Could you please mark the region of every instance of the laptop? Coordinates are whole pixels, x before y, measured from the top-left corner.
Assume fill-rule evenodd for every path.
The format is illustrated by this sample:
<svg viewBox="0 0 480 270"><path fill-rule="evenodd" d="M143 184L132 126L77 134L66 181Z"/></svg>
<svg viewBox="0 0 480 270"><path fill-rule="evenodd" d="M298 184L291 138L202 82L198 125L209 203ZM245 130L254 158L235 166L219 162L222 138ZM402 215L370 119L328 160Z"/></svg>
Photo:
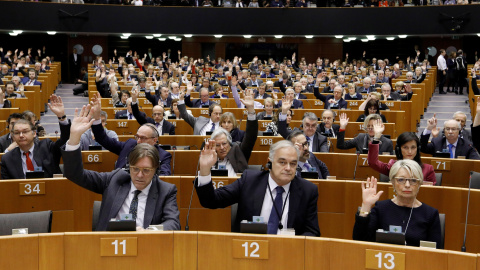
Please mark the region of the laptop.
<svg viewBox="0 0 480 270"><path fill-rule="evenodd" d="M107 231L136 231L136 221L134 220L121 220L117 221L109 221L108 225L107 226Z"/></svg>
<svg viewBox="0 0 480 270"><path fill-rule="evenodd" d="M26 177L26 179L42 178L46 178L45 177L44 171L27 171L25 175Z"/></svg>
<svg viewBox="0 0 480 270"><path fill-rule="evenodd" d="M248 221L245 220L240 223L240 232L243 233L263 234L267 234L267 232L268 228L267 223L263 222L264 223L256 223L249 221Z"/></svg>
<svg viewBox="0 0 480 270"><path fill-rule="evenodd" d="M405 245L406 242L405 237L405 233L400 233L381 231L377 231L376 234L376 242L381 243L394 244L401 245Z"/></svg>

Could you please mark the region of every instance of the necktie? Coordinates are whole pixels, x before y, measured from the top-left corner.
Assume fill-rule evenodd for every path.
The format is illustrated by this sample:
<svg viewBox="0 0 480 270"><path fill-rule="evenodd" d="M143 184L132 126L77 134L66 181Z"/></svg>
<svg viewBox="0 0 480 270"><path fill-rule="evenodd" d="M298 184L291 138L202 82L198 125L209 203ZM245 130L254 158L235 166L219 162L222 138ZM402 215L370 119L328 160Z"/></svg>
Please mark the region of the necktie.
<svg viewBox="0 0 480 270"><path fill-rule="evenodd" d="M310 144L310 140L311 141L310 137L307 136L306 138L308 143Z"/></svg>
<svg viewBox="0 0 480 270"><path fill-rule="evenodd" d="M306 172L310 171L311 166L306 162L305 162L303 166L304 169L305 167L305 171L308 171Z"/></svg>
<svg viewBox="0 0 480 270"><path fill-rule="evenodd" d="M128 119L132 119L132 115L130 114L129 113Z"/></svg>
<svg viewBox="0 0 480 270"><path fill-rule="evenodd" d="M215 123L212 123L212 127L210 131L212 132L215 131Z"/></svg>
<svg viewBox="0 0 480 270"><path fill-rule="evenodd" d="M155 123L155 125L158 129L159 126L159 123Z"/></svg>
<svg viewBox="0 0 480 270"><path fill-rule="evenodd" d="M281 218L282 217L278 215L282 215L283 206L282 204L283 202L282 195L284 191L284 188L278 185L275 189L277 194L274 201L274 205L272 207L270 216L268 222L267 229L267 233L270 234L277 234L278 228L279 230L279 225Z"/></svg>
<svg viewBox="0 0 480 270"><path fill-rule="evenodd" d="M453 151L452 151L455 146L452 144L448 144L450 156L450 158L454 158L454 156Z"/></svg>
<svg viewBox="0 0 480 270"><path fill-rule="evenodd" d="M132 214L132 219L135 220L136 220L137 216L138 200L138 196L140 192L141 194L141 190L136 190L133 198L130 205L129 214Z"/></svg>
<svg viewBox="0 0 480 270"><path fill-rule="evenodd" d="M24 154L26 157L27 172L28 171L34 171L34 167L32 161L29 156L30 154L30 152L24 152Z"/></svg>

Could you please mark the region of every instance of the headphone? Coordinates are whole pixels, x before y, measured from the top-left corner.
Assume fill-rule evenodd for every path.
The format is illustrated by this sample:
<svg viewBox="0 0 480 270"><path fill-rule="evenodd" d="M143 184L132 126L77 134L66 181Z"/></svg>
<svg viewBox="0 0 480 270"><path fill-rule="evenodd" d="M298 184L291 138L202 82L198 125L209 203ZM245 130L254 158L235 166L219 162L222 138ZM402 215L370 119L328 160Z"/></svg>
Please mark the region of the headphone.
<svg viewBox="0 0 480 270"><path fill-rule="evenodd" d="M272 169L272 163L273 162L269 161L266 163L266 167L270 170Z"/></svg>
<svg viewBox="0 0 480 270"><path fill-rule="evenodd" d="M397 144L395 147L395 153L397 157L397 159L403 159L403 156L401 151L401 147ZM420 155L421 150L421 146L419 142L419 141L414 140L417 142L417 152L415 156ZM412 133L416 136L417 135L412 132L410 133Z"/></svg>
<svg viewBox="0 0 480 270"><path fill-rule="evenodd" d="M219 106L221 108L221 112L223 115L223 109L220 105L216 103L212 103L209 107L208 114L210 118L211 116L211 115L215 106Z"/></svg>
<svg viewBox="0 0 480 270"><path fill-rule="evenodd" d="M155 133L157 138L160 136L158 131L156 127L154 127L156 126L150 123L147 123L142 126L147 126L151 128L154 132Z"/></svg>

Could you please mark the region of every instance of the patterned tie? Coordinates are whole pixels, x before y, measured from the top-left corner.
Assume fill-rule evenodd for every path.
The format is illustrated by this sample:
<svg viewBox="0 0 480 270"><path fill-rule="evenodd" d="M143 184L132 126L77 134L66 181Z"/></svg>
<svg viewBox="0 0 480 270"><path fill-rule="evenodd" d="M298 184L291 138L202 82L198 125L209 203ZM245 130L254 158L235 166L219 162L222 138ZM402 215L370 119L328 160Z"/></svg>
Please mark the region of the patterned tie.
<svg viewBox="0 0 480 270"><path fill-rule="evenodd" d="M24 152L24 154L26 157L27 172L28 171L34 171L34 167L32 161L29 156L30 154L30 152Z"/></svg>
<svg viewBox="0 0 480 270"><path fill-rule="evenodd" d="M274 206L272 206L271 213L268 222L267 229L267 233L270 234L277 234L278 228L279 230L279 224L281 219L282 218L278 216L283 214L282 213L283 207L282 202L283 202L282 195L285 189L281 186L277 186L275 190L276 190L276 196L274 202ZM277 213L278 210L278 215Z"/></svg>
<svg viewBox="0 0 480 270"><path fill-rule="evenodd" d="M157 130L160 124L159 123L155 123L155 125L157 128Z"/></svg>
<svg viewBox="0 0 480 270"><path fill-rule="evenodd" d="M128 119L132 119L132 115L130 113L128 116Z"/></svg>
<svg viewBox="0 0 480 270"><path fill-rule="evenodd" d="M215 123L212 123L212 127L210 131L212 132L215 131Z"/></svg>
<svg viewBox="0 0 480 270"><path fill-rule="evenodd" d="M452 144L448 144L450 156L450 158L454 158L454 156L453 151L452 151L455 146Z"/></svg>
<svg viewBox="0 0 480 270"><path fill-rule="evenodd" d="M309 172L311 167L306 161L303 166L304 169L305 167L305 171Z"/></svg>
<svg viewBox="0 0 480 270"><path fill-rule="evenodd" d="M141 190L136 190L133 198L130 205L129 214L132 214L132 219L135 220L136 220L137 216L138 200L138 196L141 192Z"/></svg>

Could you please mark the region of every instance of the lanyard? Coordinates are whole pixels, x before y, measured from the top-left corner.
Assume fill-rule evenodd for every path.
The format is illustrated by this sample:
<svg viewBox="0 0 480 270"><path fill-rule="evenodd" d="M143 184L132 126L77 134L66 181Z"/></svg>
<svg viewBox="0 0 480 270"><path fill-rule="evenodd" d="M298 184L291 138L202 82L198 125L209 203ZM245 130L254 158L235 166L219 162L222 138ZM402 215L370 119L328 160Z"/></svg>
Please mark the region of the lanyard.
<svg viewBox="0 0 480 270"><path fill-rule="evenodd" d="M287 195L285 201L284 201L281 214L279 214L279 212L277 208L276 207L272 192L270 186L268 182L267 183L269 192L272 200L273 206L279 218L279 225L278 227L281 231L283 228L282 219L286 204L287 201L289 196L290 190L290 188L288 192L287 191ZM277 196L279 195L281 194L277 194Z"/></svg>

